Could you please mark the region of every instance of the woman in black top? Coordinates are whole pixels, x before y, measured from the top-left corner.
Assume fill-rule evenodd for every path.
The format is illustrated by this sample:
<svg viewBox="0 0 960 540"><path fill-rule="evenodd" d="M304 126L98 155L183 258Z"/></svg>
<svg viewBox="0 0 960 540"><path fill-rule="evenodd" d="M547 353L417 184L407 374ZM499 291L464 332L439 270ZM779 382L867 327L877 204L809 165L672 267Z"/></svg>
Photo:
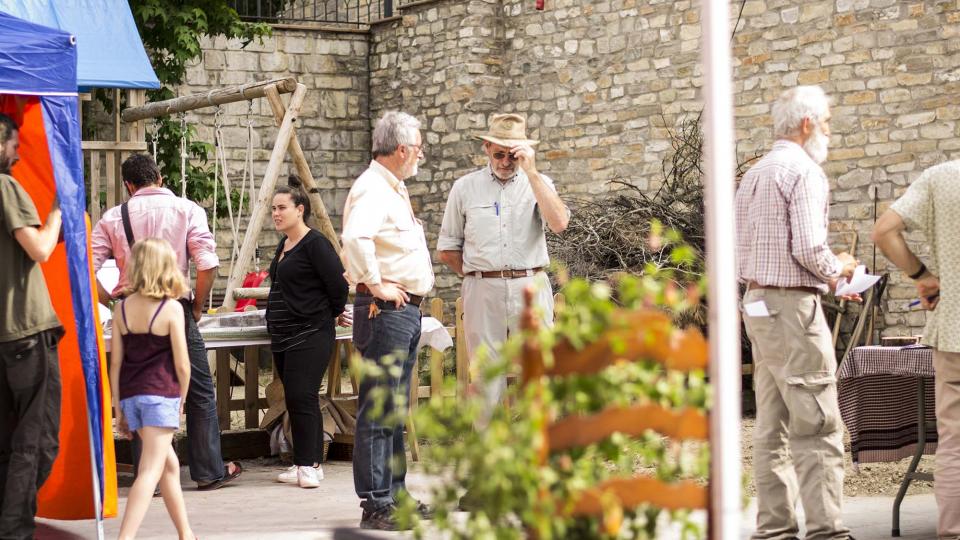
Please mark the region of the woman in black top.
<svg viewBox="0 0 960 540"><path fill-rule="evenodd" d="M344 270L339 257L329 240L306 224L310 214L310 204L296 177L290 177L290 186L281 186L276 190L272 203L272 217L278 231L284 234L269 269L271 284L266 315L275 365L284 387L286 408L290 415L294 450L294 466L278 476L279 482L296 483L305 488L317 487L324 476L320 466L322 435L318 393L335 344L335 328L338 317L343 313L349 287L343 276Z"/></svg>

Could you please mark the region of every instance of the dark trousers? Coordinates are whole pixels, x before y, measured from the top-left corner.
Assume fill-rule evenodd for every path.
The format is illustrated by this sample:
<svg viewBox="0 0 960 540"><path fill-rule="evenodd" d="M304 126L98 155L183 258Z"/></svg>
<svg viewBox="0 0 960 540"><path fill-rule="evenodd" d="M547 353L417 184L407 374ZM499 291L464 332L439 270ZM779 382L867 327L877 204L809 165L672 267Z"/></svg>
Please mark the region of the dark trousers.
<svg viewBox="0 0 960 540"><path fill-rule="evenodd" d="M366 361L371 361L382 368L382 374L361 379L358 400L359 407L353 453L353 465L355 488L364 509L370 511L395 503L397 494L405 489L406 461L404 437L404 421L409 410L407 402L421 329L421 314L418 307L408 304L398 311L392 303L377 302L381 312L376 317L369 319L370 297L358 296L354 305L353 337L355 346Z"/></svg>
<svg viewBox="0 0 960 540"><path fill-rule="evenodd" d="M284 388L285 404L290 417L294 452L294 463L299 466L311 466L322 461L322 439L321 414L319 404L319 393L322 380L329 364L335 340L335 328L331 325L324 325L305 342L290 350L273 353L274 362Z"/></svg>
<svg viewBox="0 0 960 540"><path fill-rule="evenodd" d="M192 315L192 304L189 300L181 299L185 317L185 333L191 368L190 382L185 404L187 444L190 475L194 481L204 484L222 479L225 475L216 405L215 385L210 370L205 345L196 322ZM141 448L139 437L135 435L132 443L133 465L134 471L138 471Z"/></svg>
<svg viewBox="0 0 960 540"><path fill-rule="evenodd" d="M37 509L37 492L49 475L58 452L61 396L61 383L58 355L58 343L64 332L58 328L13 341L0 344L0 443L0 539L33 539L34 519Z"/></svg>

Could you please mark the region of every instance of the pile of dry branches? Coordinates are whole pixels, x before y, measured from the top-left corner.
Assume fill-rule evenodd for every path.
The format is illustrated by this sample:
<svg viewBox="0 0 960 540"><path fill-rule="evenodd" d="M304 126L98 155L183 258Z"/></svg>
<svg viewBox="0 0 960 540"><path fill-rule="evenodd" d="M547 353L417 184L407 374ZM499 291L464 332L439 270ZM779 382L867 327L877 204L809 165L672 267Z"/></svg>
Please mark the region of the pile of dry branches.
<svg viewBox="0 0 960 540"><path fill-rule="evenodd" d="M552 258L566 266L570 275L603 280L616 272L640 273L648 262L661 267L672 267L668 257L670 246L651 246L648 240L652 221L657 220L666 228L677 230L694 250L698 261L702 261L704 252L704 209L701 159L703 142L700 116L683 121L670 135L672 150L662 164L663 180L656 192L649 194L628 181L619 180L611 182L621 188L608 195L592 199L580 198L568 200L573 212L568 228L562 235L549 235L548 242Z"/></svg>

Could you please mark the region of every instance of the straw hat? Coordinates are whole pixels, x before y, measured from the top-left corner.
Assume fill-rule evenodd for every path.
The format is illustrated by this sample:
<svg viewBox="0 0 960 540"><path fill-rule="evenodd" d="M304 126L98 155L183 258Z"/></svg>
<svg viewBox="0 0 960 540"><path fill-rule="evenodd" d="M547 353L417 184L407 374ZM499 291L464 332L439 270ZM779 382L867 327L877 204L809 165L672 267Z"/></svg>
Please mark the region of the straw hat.
<svg viewBox="0 0 960 540"><path fill-rule="evenodd" d="M528 139L526 135L526 121L523 116L516 114L496 114L491 117L489 125L489 131L484 134L476 134L475 137L504 147L511 147L522 144L531 145L536 145L540 141L536 140Z"/></svg>

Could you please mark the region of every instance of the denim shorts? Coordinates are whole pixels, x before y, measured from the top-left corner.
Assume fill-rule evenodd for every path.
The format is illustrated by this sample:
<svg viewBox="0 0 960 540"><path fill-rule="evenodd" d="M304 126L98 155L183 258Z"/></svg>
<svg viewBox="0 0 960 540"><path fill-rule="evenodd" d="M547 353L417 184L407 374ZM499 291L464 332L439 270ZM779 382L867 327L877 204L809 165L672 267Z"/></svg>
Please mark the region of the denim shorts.
<svg viewBox="0 0 960 540"><path fill-rule="evenodd" d="M121 410L126 418L129 430L133 432L145 426L151 427L172 428L176 429L180 427L180 397L173 398L151 395L137 395L120 401Z"/></svg>

